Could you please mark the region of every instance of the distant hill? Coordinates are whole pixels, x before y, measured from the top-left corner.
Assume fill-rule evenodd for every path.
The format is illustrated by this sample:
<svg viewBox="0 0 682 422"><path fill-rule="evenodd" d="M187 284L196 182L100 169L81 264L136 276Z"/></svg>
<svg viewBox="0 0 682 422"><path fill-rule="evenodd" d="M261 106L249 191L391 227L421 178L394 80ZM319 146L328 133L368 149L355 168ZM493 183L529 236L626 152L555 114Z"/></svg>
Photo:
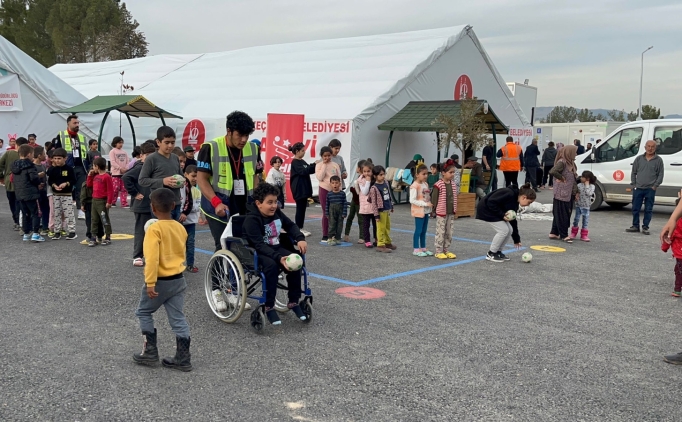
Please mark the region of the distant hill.
<svg viewBox="0 0 682 422"><path fill-rule="evenodd" d="M534 118L536 122L547 117L554 107L553 105L549 107L535 107L535 113ZM596 117L599 113L606 117L607 117L607 113L612 109L589 109ZM678 114L671 114L664 117L667 118L682 118L682 115Z"/></svg>

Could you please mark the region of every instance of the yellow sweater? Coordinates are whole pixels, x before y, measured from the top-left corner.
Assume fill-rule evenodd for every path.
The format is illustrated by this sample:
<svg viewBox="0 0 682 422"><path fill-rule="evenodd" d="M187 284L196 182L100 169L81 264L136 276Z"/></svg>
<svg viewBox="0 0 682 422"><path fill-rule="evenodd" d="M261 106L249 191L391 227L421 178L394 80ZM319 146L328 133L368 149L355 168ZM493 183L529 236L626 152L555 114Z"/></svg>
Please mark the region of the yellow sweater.
<svg viewBox="0 0 682 422"><path fill-rule="evenodd" d="M174 220L160 220L150 225L145 235L143 247L145 262L145 284L149 287L155 286L159 277L167 277L182 273L186 268L184 264L185 258L187 233L183 225Z"/></svg>

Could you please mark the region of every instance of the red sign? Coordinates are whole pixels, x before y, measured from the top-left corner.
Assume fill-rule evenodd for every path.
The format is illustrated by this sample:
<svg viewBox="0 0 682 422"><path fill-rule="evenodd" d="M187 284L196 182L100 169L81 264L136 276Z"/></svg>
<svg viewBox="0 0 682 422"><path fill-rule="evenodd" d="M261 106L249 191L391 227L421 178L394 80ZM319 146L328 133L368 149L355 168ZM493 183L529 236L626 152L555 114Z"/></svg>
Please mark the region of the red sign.
<svg viewBox="0 0 682 422"><path fill-rule="evenodd" d="M182 139L182 147L191 146L196 150L198 150L205 140L206 132L205 127L202 121L197 119L194 119L189 122L185 128Z"/></svg>
<svg viewBox="0 0 682 422"><path fill-rule="evenodd" d="M624 172L620 170L616 170L613 174L613 177L615 181L621 181L623 180L625 176Z"/></svg>
<svg viewBox="0 0 682 422"><path fill-rule="evenodd" d="M268 114L267 121L267 135L262 141L262 146L265 145L264 151L266 151L264 163L266 175L270 168L269 163L272 157L277 156L283 159L283 164L281 169L285 174L287 181L286 190L288 203L293 203L293 197L290 187L290 168L293 155L287 148L299 142L303 142L304 134L303 129L305 115L279 114Z"/></svg>
<svg viewBox="0 0 682 422"><path fill-rule="evenodd" d="M470 78L466 74L462 74L457 80L455 85L454 94L454 99L457 100L469 99L473 98L473 86Z"/></svg>
<svg viewBox="0 0 682 422"><path fill-rule="evenodd" d="M340 288L335 291L338 294L347 298L366 300L377 299L385 296L387 294L383 291L378 289L363 287L355 287L352 286Z"/></svg>

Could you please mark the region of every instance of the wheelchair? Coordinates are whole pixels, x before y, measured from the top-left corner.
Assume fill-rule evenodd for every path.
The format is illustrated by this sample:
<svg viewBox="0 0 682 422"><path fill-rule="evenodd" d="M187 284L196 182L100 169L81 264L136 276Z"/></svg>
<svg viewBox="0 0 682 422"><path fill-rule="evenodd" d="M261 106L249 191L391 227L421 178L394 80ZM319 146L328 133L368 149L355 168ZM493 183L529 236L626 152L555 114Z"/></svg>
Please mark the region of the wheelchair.
<svg viewBox="0 0 682 422"><path fill-rule="evenodd" d="M252 328L258 332L262 332L266 321L265 312L266 289L264 281L265 277L259 266L258 255L254 248L250 247L247 241L241 237L241 229L245 216L234 215L230 220L221 238L222 249L214 253L208 263L205 275L205 292L207 300L212 311L221 321L228 323L235 323L246 309L247 299L258 300L258 306L251 312L250 321ZM312 308L313 298L309 284L305 264L305 256L301 254L304 264L301 270L303 281L302 292L303 298L299 305L307 318L302 323L309 323L312 318ZM288 312L288 288L285 277L285 272L281 271L278 278L277 287L277 294L274 309L281 313ZM218 288L227 306L227 310L222 311L217 310L213 297L214 285Z"/></svg>

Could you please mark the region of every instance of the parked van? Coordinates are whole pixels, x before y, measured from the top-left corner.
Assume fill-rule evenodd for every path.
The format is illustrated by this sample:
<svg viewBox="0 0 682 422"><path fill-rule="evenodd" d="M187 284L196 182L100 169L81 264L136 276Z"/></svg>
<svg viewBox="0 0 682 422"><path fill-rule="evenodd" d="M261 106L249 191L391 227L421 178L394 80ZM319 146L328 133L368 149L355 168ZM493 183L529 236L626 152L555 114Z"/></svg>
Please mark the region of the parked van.
<svg viewBox="0 0 682 422"><path fill-rule="evenodd" d="M645 144L647 140L655 140L658 144L657 153L664 161L664 176L663 183L656 191L655 205L674 205L678 193L682 187L682 119L661 119L657 120L645 120L627 123L619 127L603 141L596 145L589 151L576 157L578 175L586 170L592 171L598 180L591 209L596 210L604 201L613 208L621 208L631 203L632 199L631 170L635 157L645 153Z"/></svg>

